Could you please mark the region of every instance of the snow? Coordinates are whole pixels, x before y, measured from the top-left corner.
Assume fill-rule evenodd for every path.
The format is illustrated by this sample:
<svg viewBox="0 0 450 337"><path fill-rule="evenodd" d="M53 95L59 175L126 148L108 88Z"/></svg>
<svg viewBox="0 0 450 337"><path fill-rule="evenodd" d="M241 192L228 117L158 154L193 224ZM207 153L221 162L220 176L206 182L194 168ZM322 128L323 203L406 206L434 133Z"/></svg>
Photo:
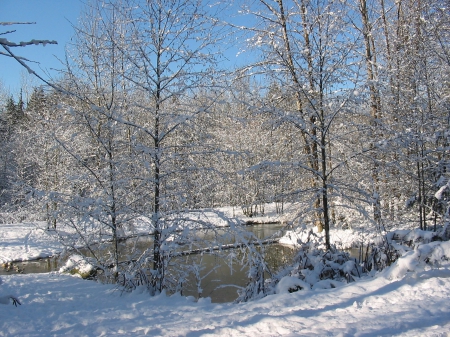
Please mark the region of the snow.
<svg viewBox="0 0 450 337"><path fill-rule="evenodd" d="M69 257L64 266L59 269L59 273L64 273L69 272L76 268L79 274L81 275L90 273L94 268L91 264L87 263L84 258L80 255L74 254Z"/></svg>
<svg viewBox="0 0 450 337"><path fill-rule="evenodd" d="M432 268L429 266L440 266L442 263L447 264L450 257L450 241L441 242L439 241L435 241L430 243L416 246L414 250L406 252L403 256L396 261L391 268L385 270L381 273L386 277L392 279L401 279L409 272L413 271L424 270L427 268Z"/></svg>
<svg viewBox="0 0 450 337"><path fill-rule="evenodd" d="M443 186L441 187L440 188L435 194L435 198L438 200L441 200L443 196L443 195L445 192L450 186L450 181L448 182Z"/></svg>
<svg viewBox="0 0 450 337"><path fill-rule="evenodd" d="M40 227L45 227L44 223L22 223L18 224L0 224L0 242L3 242L0 246L0 263L3 263L13 261L23 261L52 256L58 253L62 250L62 247L55 237L49 235L45 230Z"/></svg>
<svg viewBox="0 0 450 337"><path fill-rule="evenodd" d="M367 244L369 242L376 241L376 233L355 229L349 229L331 228L330 231L330 243L340 249L350 249L361 243ZM304 228L300 228L296 230L291 230L286 232L279 242L287 245L298 246L302 242L307 242L313 240L318 240L325 243L325 232L323 231L319 233L316 226L307 230Z"/></svg>
<svg viewBox="0 0 450 337"><path fill-rule="evenodd" d="M450 328L450 242L445 241L419 242L388 268L371 277L367 276L347 284L333 280L320 280L314 284L311 290L309 284L293 276L284 276L276 286L275 294L246 303L212 303L209 298L194 299L177 294L170 296L163 294L153 297L139 289L130 293L125 293L115 286L84 280L79 277L56 272L41 274L15 274L0 276L0 336L114 336L118 335L135 336L369 336L449 336ZM0 225L0 262L29 259L57 253L61 248L50 232L37 228L35 224ZM415 231L396 231L395 235L406 241L427 238L428 234ZM352 241L351 237L359 237L357 232L340 230L341 241ZM346 272L353 270L354 262L349 260L340 267ZM272 221L271 217L267 215L257 221ZM21 305L13 306L14 299L18 300Z"/></svg>
<svg viewBox="0 0 450 337"><path fill-rule="evenodd" d="M54 273L3 276L2 293L15 293L23 305L16 307L9 305L0 305L0 336L56 336L67 335L90 336L113 336L117 335L138 336L349 336L446 336L450 329L450 271L447 267L407 274L397 281L381 276L352 283L333 289L321 289L272 295L252 302L236 304L213 304L207 298L196 302L191 298L174 295L169 297L164 294L153 297L139 291L123 294L111 285L103 285L71 276Z"/></svg>
<svg viewBox="0 0 450 337"><path fill-rule="evenodd" d="M288 276L284 276L277 285L276 288L276 294L289 293L299 289L304 290L309 290L311 286L307 283L301 280L297 277Z"/></svg>

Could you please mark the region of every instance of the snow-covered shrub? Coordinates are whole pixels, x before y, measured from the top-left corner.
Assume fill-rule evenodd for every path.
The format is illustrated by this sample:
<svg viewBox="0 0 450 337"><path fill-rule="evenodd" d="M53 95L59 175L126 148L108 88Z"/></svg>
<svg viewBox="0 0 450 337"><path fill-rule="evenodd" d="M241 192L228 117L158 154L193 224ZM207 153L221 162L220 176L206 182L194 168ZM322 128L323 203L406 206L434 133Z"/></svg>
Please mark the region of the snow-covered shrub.
<svg viewBox="0 0 450 337"><path fill-rule="evenodd" d="M367 246L365 254L360 254L364 257L361 263L363 272L371 272L373 273L384 269L389 266L394 262L401 256L403 251L404 251L402 246L398 246L390 243L385 243L381 244L371 244Z"/></svg>
<svg viewBox="0 0 450 337"><path fill-rule="evenodd" d="M135 269L131 269L130 268L131 272L120 273L118 277L118 285L122 287L123 291L130 292L135 290L138 288L146 288L147 290L149 284L151 283L151 279L149 275L144 268L137 268Z"/></svg>
<svg viewBox="0 0 450 337"><path fill-rule="evenodd" d="M409 272L416 272L432 267L439 267L450 264L450 241L435 241L425 244L419 244L412 250L406 253L401 257L389 268L384 271L381 275L390 279L398 279L403 277Z"/></svg>
<svg viewBox="0 0 450 337"><path fill-rule="evenodd" d="M428 243L435 241L441 241L446 238L444 236L444 232L441 228L438 232L428 231L417 229L413 230L397 230L387 233L387 240L390 242L394 241L400 244L406 245L410 247L410 248L414 248L417 244Z"/></svg>
<svg viewBox="0 0 450 337"><path fill-rule="evenodd" d="M167 254L162 261L164 264L163 268L164 274L164 291L170 294L174 294L178 293L183 295L184 291L190 286L195 285L197 291L197 295L200 299L203 291L202 286L202 282L205 277L216 270L215 266L204 275L201 273L205 268L202 264L202 254L194 255L196 257L191 259L189 263L178 263L181 261ZM147 292L153 296L159 293L153 291L153 284L158 277L152 266L153 261L149 258L141 261L133 261L128 264L128 268L125 272L119 273L117 283L121 290L127 292L138 290Z"/></svg>
<svg viewBox="0 0 450 337"><path fill-rule="evenodd" d="M245 302L256 299L266 296L265 281L265 271L266 269L264 261L260 258L259 259L260 255L249 254L250 260L250 266L248 274L249 281L246 287L238 291L239 296L235 301L235 303Z"/></svg>
<svg viewBox="0 0 450 337"><path fill-rule="evenodd" d="M445 239L444 230L442 230L435 232L416 229L414 230L397 230L389 232L385 235L381 236L374 242L365 247L365 251L361 252L363 271L372 273L384 270L386 267L390 266L402 256L421 245L443 240Z"/></svg>
<svg viewBox="0 0 450 337"><path fill-rule="evenodd" d="M301 290L310 290L311 288L310 284L307 283L297 277L291 276L285 276L279 281L275 287L275 293L279 294L284 293L290 293L295 292Z"/></svg>
<svg viewBox="0 0 450 337"><path fill-rule="evenodd" d="M281 237L279 243L284 244L296 246L300 246L304 243L314 242L323 244L323 240L322 236L318 233L316 228L307 230L306 227L302 227L295 230L286 231L286 233Z"/></svg>
<svg viewBox="0 0 450 337"><path fill-rule="evenodd" d="M318 248L322 249L326 249L324 232L318 232L317 226L309 227L311 226L301 226L293 230L286 231L284 235L280 239L279 243L299 247L304 243L313 242L318 243ZM373 240L376 237L375 233L358 230L337 228L335 226L330 237L330 241L332 245L339 249L348 249L355 248L355 243L360 242L365 242Z"/></svg>
<svg viewBox="0 0 450 337"><path fill-rule="evenodd" d="M287 266L276 275L268 282L267 287L269 288L268 293L283 293L301 290L336 288L346 283L354 281L356 277L359 277L361 271L356 259L350 257L349 253L334 249L327 251L318 248L319 243L315 242L309 242L301 245L292 265Z"/></svg>

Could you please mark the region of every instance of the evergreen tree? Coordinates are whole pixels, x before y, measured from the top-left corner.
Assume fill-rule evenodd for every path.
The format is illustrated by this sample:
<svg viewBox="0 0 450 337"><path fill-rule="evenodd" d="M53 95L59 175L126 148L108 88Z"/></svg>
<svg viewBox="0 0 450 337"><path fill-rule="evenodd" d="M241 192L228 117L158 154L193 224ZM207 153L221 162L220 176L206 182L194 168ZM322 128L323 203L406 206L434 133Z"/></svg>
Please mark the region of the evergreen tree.
<svg viewBox="0 0 450 337"><path fill-rule="evenodd" d="M28 102L26 110L32 112L34 112L41 115L43 110L45 106L46 101L44 89L41 87L36 87L38 88L34 88L30 98Z"/></svg>
<svg viewBox="0 0 450 337"><path fill-rule="evenodd" d="M24 104L22 96L22 90L19 97L19 101L16 103L13 96L11 95L7 101L5 108L5 118L7 122L10 126L14 126L20 123L24 120L25 116L24 109Z"/></svg>

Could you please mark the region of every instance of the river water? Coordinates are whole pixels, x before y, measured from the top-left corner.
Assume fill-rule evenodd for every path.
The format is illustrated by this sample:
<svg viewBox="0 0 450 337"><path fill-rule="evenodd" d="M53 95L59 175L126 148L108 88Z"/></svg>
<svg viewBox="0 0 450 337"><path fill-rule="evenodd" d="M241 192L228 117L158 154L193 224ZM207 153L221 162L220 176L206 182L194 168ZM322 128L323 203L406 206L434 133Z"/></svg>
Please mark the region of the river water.
<svg viewBox="0 0 450 337"><path fill-rule="evenodd" d="M212 254L208 253L189 255L172 259L170 268L175 268L180 265L194 264L199 266L199 272L197 277L190 275L183 286L183 296L206 297L210 297L212 301L218 303L234 301L238 296L237 290L241 287L245 287L248 281L248 268L236 262L232 263L230 269L230 254L235 255L239 258L240 250L234 249ZM0 267L0 274L5 275L18 272L14 269L18 268L24 273L44 273L58 270L63 262L56 257L18 263L14 263L14 266L9 272ZM292 247L275 244L265 245L265 256L267 265L271 272L275 272L281 267L291 261L295 252ZM257 224L244 228L248 231L253 233L258 239L262 239L274 236L279 237L282 233L283 225L279 224ZM152 242L151 237L140 237L138 245L144 248L148 247ZM134 246L136 245L136 239L132 239L130 243Z"/></svg>
<svg viewBox="0 0 450 337"><path fill-rule="evenodd" d="M177 272L180 266L197 265L199 270L197 277L190 273L183 285L182 295L186 296L203 297L210 297L213 303L233 302L238 296L237 289L245 287L248 282L248 267L236 261L243 257L240 249L230 249L219 252L198 254L177 257L172 259L168 270ZM45 273L58 270L65 262L56 257L37 260L14 263L14 267L10 271L0 268L0 275L5 275L13 273L17 273L16 268L25 273ZM278 269L291 262L296 250L289 246L273 243L264 246L266 264L271 272L276 273ZM246 231L250 232L259 239L281 237L284 225L278 224L257 224L245 227ZM152 245L153 241L152 236L143 236L138 238L129 239L125 245L125 249L137 248L144 250ZM359 250L348 250L351 256L358 257ZM200 234L206 241L215 239L207 234ZM223 243L229 243L239 239L228 237ZM238 257L231 262L230 255Z"/></svg>

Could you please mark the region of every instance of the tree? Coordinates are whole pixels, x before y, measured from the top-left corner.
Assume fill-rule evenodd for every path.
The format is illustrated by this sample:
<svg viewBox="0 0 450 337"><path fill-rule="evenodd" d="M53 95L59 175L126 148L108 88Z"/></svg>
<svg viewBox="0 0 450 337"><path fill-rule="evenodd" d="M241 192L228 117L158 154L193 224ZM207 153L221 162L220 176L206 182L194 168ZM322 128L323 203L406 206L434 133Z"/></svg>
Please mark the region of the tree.
<svg viewBox="0 0 450 337"><path fill-rule="evenodd" d="M259 68L274 82L286 90L272 102L264 102L265 110L272 115L274 125L291 124L297 131L303 147L303 155L299 158L295 158L295 167L310 179L309 187L297 188L302 192L295 195L308 195L307 209L312 211L312 220L320 229L325 229L326 247L330 248L329 231L332 221L330 196L334 193L342 194L346 183L341 190L334 189L337 184L334 178L336 171L342 169L345 157L340 158L335 150L339 144L345 144L346 133L339 132L339 123L345 119L353 99L353 93L358 76L359 68L353 64L357 56L357 36L349 31L345 19L349 13L345 2L309 1L261 1L257 9L247 8L245 13L254 13L259 20L258 28L250 27L254 35L251 41L264 54L264 59L253 66ZM280 108L280 102L290 99L290 105Z"/></svg>
<svg viewBox="0 0 450 337"><path fill-rule="evenodd" d="M369 20L369 14L366 0L359 0L359 11L361 15L362 28L360 30L362 33L364 41L365 53L365 61L367 76L367 82L370 94L370 108L371 124L373 132L372 138L375 141L379 139L380 127L379 122L381 118L380 94L376 85L378 71L377 67L375 47L372 34L372 26ZM370 146L373 157L372 173L373 199L373 218L376 223L381 224L380 188L379 169L379 158L377 151L374 151L374 145L372 142Z"/></svg>
<svg viewBox="0 0 450 337"><path fill-rule="evenodd" d="M140 99L134 106L141 113L144 120L134 120L127 118L123 123L135 127L143 139L137 145L141 148L143 163L148 168L145 176L145 180L151 193L152 206L146 210L151 216L151 222L154 229L154 242L151 257L146 253L139 257L137 265L139 269L149 257L152 262L150 273L149 291L153 294L162 291L166 286L166 268L168 261L168 252L163 250L170 236L182 223L183 218L176 215L183 208L181 191L186 187L178 183L184 181L182 177L196 170L195 165L180 166L180 161L188 160L192 156L203 155L201 140L201 134L193 138L189 136L198 116L208 112L220 93L220 87L216 86L218 65L216 61L221 31L218 20L214 17L221 9L216 6L209 6L201 1L181 0L162 0L154 2L128 1L115 7L123 18L129 22L129 38L127 48L122 51L124 57L131 65L124 76L133 86ZM207 89L212 95L205 100L198 100L198 94Z"/></svg>
<svg viewBox="0 0 450 337"><path fill-rule="evenodd" d="M59 161L65 161L58 178L62 181L53 190L47 191L51 201L58 204L58 210L54 214L76 232L80 241L71 241L72 236L61 236L69 247L76 248L82 242L95 258L95 267L132 288L138 274L151 294L158 293L170 285L167 266L173 253L171 243L174 236L180 237L177 242L189 242L191 246L199 245L191 228L196 221L211 229L210 224L183 214L192 203L185 201L193 193L188 189L200 187L201 173L209 170L207 157L216 153L204 131L201 116L212 112L223 90L216 78L219 68L216 62L219 38L223 35L218 21L213 17L219 9L197 1L92 1L87 8L86 19L77 29L76 49L78 54L68 67L66 76L57 87L66 96L58 103L57 123L52 136L61 151ZM150 219L148 233L154 235L153 248L143 251L121 252L119 238L137 217ZM92 243L104 242L104 238L111 238L114 246L106 258L99 254L106 245Z"/></svg>
<svg viewBox="0 0 450 337"><path fill-rule="evenodd" d="M442 4L426 1L413 2L403 1L392 2L384 1L360 1L360 11L365 19L365 50L370 52L370 60L367 64L368 85L372 93L372 107L376 106L377 116L372 133L372 144L385 144L374 146L371 152L376 161L376 170L378 195L383 218L391 221L395 219L395 214L406 216L400 211L404 202L409 206L416 205L419 228L426 229L430 214L434 214L434 220L436 224L436 201L433 197L436 187L447 180L446 175L443 171L446 164L445 155L442 151L445 147L446 138L441 127L448 124L442 109L445 99L438 93L443 91L441 75L447 72L443 56L446 52L437 45L436 29L444 33L445 20L438 9Z"/></svg>
<svg viewBox="0 0 450 337"><path fill-rule="evenodd" d="M21 138L28 125L28 119L25 113L24 103L20 94L17 104L12 95L7 99L5 107L0 117L2 150L1 159L2 176L1 181L1 189L0 196L4 205L13 204L17 206L23 201L25 193L24 184L29 183L33 180L33 173L25 157L21 156Z"/></svg>
<svg viewBox="0 0 450 337"><path fill-rule="evenodd" d="M9 122L7 116L8 115L15 111L16 107L13 97L9 97L6 102L6 104L0 116L0 142L2 150L0 153L1 157L1 167L0 190L0 199L2 205L11 201L10 196L11 172L11 144L11 127Z"/></svg>

